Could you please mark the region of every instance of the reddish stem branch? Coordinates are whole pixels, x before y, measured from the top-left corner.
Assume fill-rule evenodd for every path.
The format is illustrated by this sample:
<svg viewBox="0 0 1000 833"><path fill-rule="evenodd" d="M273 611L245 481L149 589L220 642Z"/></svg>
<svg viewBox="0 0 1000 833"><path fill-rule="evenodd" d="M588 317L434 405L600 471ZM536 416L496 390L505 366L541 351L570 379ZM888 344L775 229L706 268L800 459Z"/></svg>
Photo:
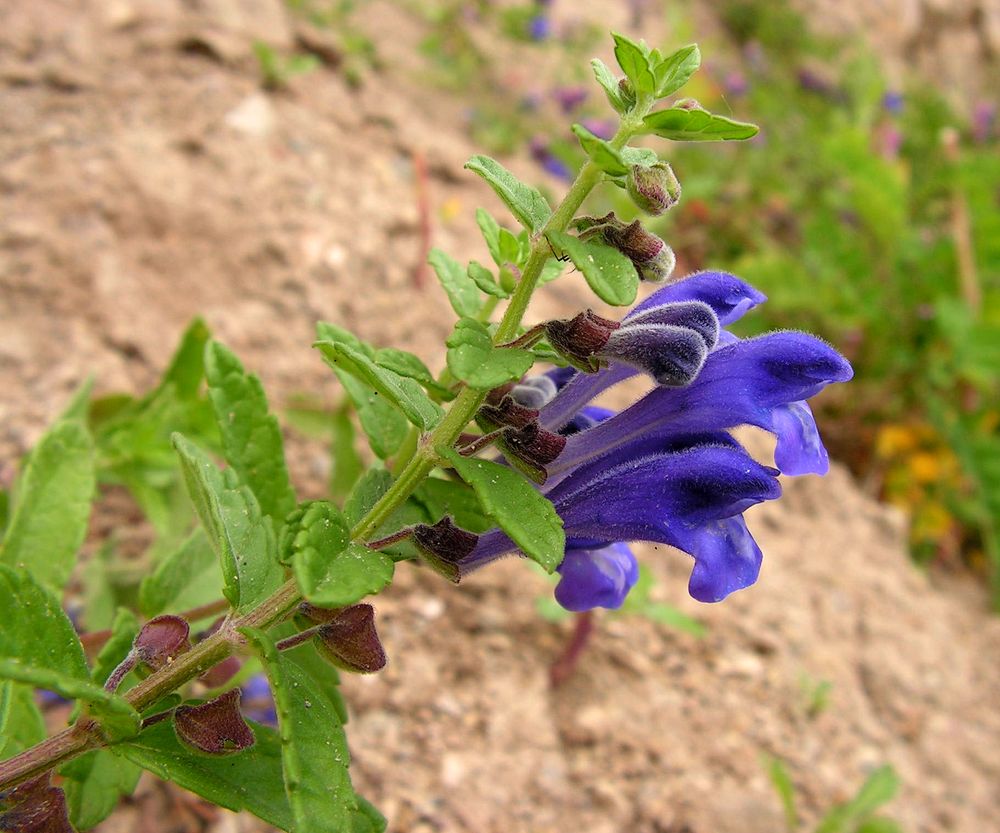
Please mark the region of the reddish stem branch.
<svg viewBox="0 0 1000 833"><path fill-rule="evenodd" d="M566 682L574 673L593 633L595 621L593 611L587 611L576 615L573 632L562 654L550 667L550 683L553 688L557 688Z"/></svg>

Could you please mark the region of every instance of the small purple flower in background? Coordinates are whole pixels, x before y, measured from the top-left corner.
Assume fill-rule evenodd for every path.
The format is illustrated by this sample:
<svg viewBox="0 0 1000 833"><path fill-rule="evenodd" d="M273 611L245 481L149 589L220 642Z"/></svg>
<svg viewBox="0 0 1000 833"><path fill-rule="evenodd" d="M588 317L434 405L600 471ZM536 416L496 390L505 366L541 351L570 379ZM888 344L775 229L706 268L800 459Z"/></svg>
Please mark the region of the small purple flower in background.
<svg viewBox="0 0 1000 833"><path fill-rule="evenodd" d="M890 114L897 115L903 111L904 103L904 98L901 92L894 91L887 91L884 95L882 101L883 109Z"/></svg>
<svg viewBox="0 0 1000 833"><path fill-rule="evenodd" d="M851 379L852 370L844 358L821 340L800 332L777 332L743 341L721 329L764 300L764 295L729 273L702 272L659 290L637 306L618 324L586 313L556 331L580 338L577 359L586 351L604 368L593 374L561 369L546 374L548 383L526 380L511 392L537 410L539 426L567 437L562 453L547 467L547 479L540 489L553 503L564 524L568 543L555 598L571 611L619 607L638 577L634 557L623 542L646 541L672 545L695 558L688 591L698 601L715 602L757 581L762 556L741 515L751 505L780 496L777 474L825 473L829 461L806 400L831 383ZM616 414L589 403L613 385L641 372L654 376L659 385L626 410ZM457 566L463 576L517 549L500 529L484 533ZM741 425L755 425L776 435L775 468L755 462L727 431Z"/></svg>
<svg viewBox="0 0 1000 833"><path fill-rule="evenodd" d="M552 96L564 113L569 114L573 112L581 106L587 99L589 94L587 89L582 86L573 86L571 87L561 87L555 88L552 92Z"/></svg>
<svg viewBox="0 0 1000 833"><path fill-rule="evenodd" d="M973 139L978 143L985 143L991 139L993 135L997 114L997 106L991 102L981 101L974 108L972 124Z"/></svg>
<svg viewBox="0 0 1000 833"><path fill-rule="evenodd" d="M723 87L727 94L733 97L740 97L746 94L749 89L749 84L745 76L740 71L731 71L726 76L723 82Z"/></svg>
<svg viewBox="0 0 1000 833"><path fill-rule="evenodd" d="M277 726L277 718L274 701L266 674L258 673L247 680L242 687L242 710L245 716L261 724L273 727Z"/></svg>
<svg viewBox="0 0 1000 833"><path fill-rule="evenodd" d="M574 177L574 173L567 164L553 154L545 141L537 138L530 142L530 152L533 159L537 162L549 173L563 180L571 182Z"/></svg>
<svg viewBox="0 0 1000 833"><path fill-rule="evenodd" d="M587 118L581 120L581 124L588 130L596 136L605 140L610 140L614 135L618 126L614 120L608 119Z"/></svg>
<svg viewBox="0 0 1000 833"><path fill-rule="evenodd" d="M541 13L532 17L528 23L528 34L531 39L535 41L543 41L551 38L551 23L549 18Z"/></svg>

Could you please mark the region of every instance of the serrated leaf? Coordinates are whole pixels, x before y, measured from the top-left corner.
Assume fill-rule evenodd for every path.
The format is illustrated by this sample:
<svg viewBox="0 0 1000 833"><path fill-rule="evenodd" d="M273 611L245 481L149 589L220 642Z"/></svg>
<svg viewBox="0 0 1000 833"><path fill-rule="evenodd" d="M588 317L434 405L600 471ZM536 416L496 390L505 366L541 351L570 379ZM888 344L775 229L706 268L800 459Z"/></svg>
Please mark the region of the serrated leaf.
<svg viewBox="0 0 1000 833"><path fill-rule="evenodd" d="M79 421L64 421L55 424L41 439L32 451L29 463L18 483L14 506L0 553L0 563L24 569L55 592L60 593L74 568L77 552L86 535L91 503L96 482L93 443L85 427Z"/></svg>
<svg viewBox="0 0 1000 833"><path fill-rule="evenodd" d="M419 357L406 351L394 348L380 348L375 351L373 358L376 364L385 369L407 378L413 379L426 389L442 399L452 398L448 389L438 384L428 368Z"/></svg>
<svg viewBox="0 0 1000 833"><path fill-rule="evenodd" d="M134 792L142 771L141 767L108 750L94 750L63 766L59 772L65 779L64 786L70 819L75 829L87 830L97 825L112 813L121 798Z"/></svg>
<svg viewBox="0 0 1000 833"><path fill-rule="evenodd" d="M304 596L314 604L324 607L346 607L371 594L377 593L391 582L395 563L385 554L351 542L348 521L334 505L324 501L313 501L301 507L289 529L282 532L283 543L288 536L288 545L282 545L283 557L289 559L299 586Z"/></svg>
<svg viewBox="0 0 1000 833"><path fill-rule="evenodd" d="M332 461L329 486L331 495L340 502L347 495L362 473L364 465L355 445L355 429L347 410L348 406L342 406L336 410L332 416L331 425L332 432L331 449Z"/></svg>
<svg viewBox="0 0 1000 833"><path fill-rule="evenodd" d="M481 291L492 296L500 298L507 298L511 295L497 284L491 271L474 260L468 264L467 273L469 277Z"/></svg>
<svg viewBox="0 0 1000 833"><path fill-rule="evenodd" d="M614 53L619 66L631 82L637 94L654 95L656 91L656 82L650 67L646 51L634 41L620 34L612 33L615 44Z"/></svg>
<svg viewBox="0 0 1000 833"><path fill-rule="evenodd" d="M634 303L637 294L639 278L635 268L630 259L613 247L596 240L583 241L576 237L562 233L549 233L548 238L555 246L564 251L583 275L591 289L606 303L618 306L625 306Z"/></svg>
<svg viewBox="0 0 1000 833"><path fill-rule="evenodd" d="M368 439L372 450L381 460L391 456L399 449L409 430L409 424L405 416L399 412L393 404L373 389L344 371L334 368L335 372L357 412L361 427Z"/></svg>
<svg viewBox="0 0 1000 833"><path fill-rule="evenodd" d="M139 607L145 616L152 617L162 613L174 613L208 604L218 598L223 584L220 561L215 553L204 529L197 529L178 547L159 562L152 573L143 579L139 592Z"/></svg>
<svg viewBox="0 0 1000 833"><path fill-rule="evenodd" d="M485 532L494 525L484 513L474 490L464 483L436 478L428 478L414 491L414 498L423 505L427 513L429 523L433 524L447 516L451 516L457 526L474 533Z"/></svg>
<svg viewBox="0 0 1000 833"><path fill-rule="evenodd" d="M565 556L565 535L562 522L551 503L522 476L511 468L486 460L463 457L453 449L441 447L437 450L455 469L462 479L474 489L484 511L511 539L524 553L551 574Z"/></svg>
<svg viewBox="0 0 1000 833"><path fill-rule="evenodd" d="M551 215L551 209L543 196L537 189L523 183L493 158L476 154L464 166L483 178L523 226L533 233L539 231Z"/></svg>
<svg viewBox="0 0 1000 833"><path fill-rule="evenodd" d="M628 167L623 160L619 151L608 142L595 135L581 124L573 124L572 129L573 133L577 136L583 149L590 159L602 170L612 176L623 176L628 173Z"/></svg>
<svg viewBox="0 0 1000 833"><path fill-rule="evenodd" d="M449 299L452 307L458 316L473 316L477 314L482 304L482 300L475 284L467 274L459 262L438 248L434 248L429 253L428 262L432 267Z"/></svg>
<svg viewBox="0 0 1000 833"><path fill-rule="evenodd" d="M472 319L464 318L458 321L453 332L447 340L447 364L452 373L471 387L478 390L489 390L510 381L520 379L532 365L534 358L531 352L523 349L494 347L488 331L484 325Z"/></svg>
<svg viewBox="0 0 1000 833"><path fill-rule="evenodd" d="M359 379L396 405L413 424L424 430L432 429L443 416L443 410L429 398L417 382L381 367L359 350L343 343L333 343L326 341L320 341L315 343L327 363L332 367L342 369Z"/></svg>
<svg viewBox="0 0 1000 833"><path fill-rule="evenodd" d="M0 611L16 611L16 615L9 615L0 631L0 679L7 679L51 690L67 698L81 700L112 737L119 738L138 731L139 716L123 698L110 693L91 681L82 646L68 618L54 595L27 572L0 565Z"/></svg>
<svg viewBox="0 0 1000 833"><path fill-rule="evenodd" d="M276 418L269 413L267 399L258 377L246 371L237 357L219 342L211 341L205 350L205 372L208 383L208 393L214 409L226 460L255 495L262 511L277 526L294 507L296 500L287 470L281 432Z"/></svg>
<svg viewBox="0 0 1000 833"><path fill-rule="evenodd" d="M281 743L277 732L267 727L251 723L256 740L252 753L223 757L212 757L191 751L179 742L169 721L164 721L151 726L134 739L118 745L115 750L129 760L160 777L173 782L219 806L235 811L245 810L282 830L291 831L297 829L284 789L282 777Z"/></svg>
<svg viewBox="0 0 1000 833"><path fill-rule="evenodd" d="M255 606L276 590L283 580L283 573L277 560L275 534L272 523L262 513L255 497L248 487L241 485L234 471L221 472L207 455L180 434L174 434L173 442L179 456L184 479L197 513L220 562L224 581L223 594L239 613Z"/></svg>
<svg viewBox="0 0 1000 833"><path fill-rule="evenodd" d="M47 734L44 719L34 700L34 691L31 686L8 680L0 680L0 760L4 760L43 740Z"/></svg>
<svg viewBox="0 0 1000 833"><path fill-rule="evenodd" d="M685 85L701 65L701 54L697 44L690 44L676 51L659 62L652 68L656 82L656 95L661 98L671 95Z"/></svg>
<svg viewBox="0 0 1000 833"><path fill-rule="evenodd" d="M645 117L643 122L647 131L663 138L678 141L706 141L745 140L754 136L760 131L756 125L740 122L714 114L699 108L690 109L674 107L655 112Z"/></svg>
<svg viewBox="0 0 1000 833"><path fill-rule="evenodd" d="M619 89L619 83L617 78L602 60L594 58L590 63L596 80L604 90L611 106L620 114L626 113L629 108L621 96Z"/></svg>
<svg viewBox="0 0 1000 833"><path fill-rule="evenodd" d="M284 782L296 829L302 833L343 833L351 823L357 805L348 770L350 759L346 740L337 710L309 674L305 673L289 656L280 654L269 637L261 631L249 628L242 631L260 655L269 679L279 721Z"/></svg>
<svg viewBox="0 0 1000 833"><path fill-rule="evenodd" d="M503 266L503 261L501 257L499 241L500 227L495 218L484 209L477 207L476 214L476 220L491 256L497 266Z"/></svg>
<svg viewBox="0 0 1000 833"><path fill-rule="evenodd" d="M355 485L344 506L344 514L349 526L354 527L389 489L394 481L393 475L384 468L374 467L365 472Z"/></svg>

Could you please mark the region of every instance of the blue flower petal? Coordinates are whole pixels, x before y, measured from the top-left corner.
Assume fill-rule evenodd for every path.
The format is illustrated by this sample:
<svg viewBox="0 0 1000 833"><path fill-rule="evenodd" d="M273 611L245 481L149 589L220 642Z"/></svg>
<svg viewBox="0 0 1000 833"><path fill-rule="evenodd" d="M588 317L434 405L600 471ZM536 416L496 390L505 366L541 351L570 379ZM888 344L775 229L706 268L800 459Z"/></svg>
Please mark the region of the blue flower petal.
<svg viewBox="0 0 1000 833"><path fill-rule="evenodd" d="M598 607L613 609L620 608L629 592L639 579L638 564L630 548L624 543L617 542L608 546L596 549L567 549L566 557L558 569L561 579L555 590L555 597L558 603L566 609L575 612L582 612Z"/></svg>

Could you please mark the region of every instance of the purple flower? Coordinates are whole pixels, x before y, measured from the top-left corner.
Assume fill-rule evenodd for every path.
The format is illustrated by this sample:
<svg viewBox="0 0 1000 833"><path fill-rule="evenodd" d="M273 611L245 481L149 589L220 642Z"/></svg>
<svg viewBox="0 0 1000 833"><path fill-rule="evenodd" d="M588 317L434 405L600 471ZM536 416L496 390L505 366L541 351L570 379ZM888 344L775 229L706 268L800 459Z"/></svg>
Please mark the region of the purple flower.
<svg viewBox="0 0 1000 833"><path fill-rule="evenodd" d="M614 136L617 128L617 123L613 120L607 119L587 118L580 122L585 128L596 136L602 139L609 140Z"/></svg>
<svg viewBox="0 0 1000 833"><path fill-rule="evenodd" d="M570 87L560 87L553 90L552 95L562 111L567 114L571 113L580 107L586 100L589 94L587 88L582 86L574 86Z"/></svg>
<svg viewBox="0 0 1000 833"><path fill-rule="evenodd" d="M539 139L533 139L530 145L530 152L533 159L537 162L549 173L558 178L571 182L574 178L574 173L567 164L553 154L546 143Z"/></svg>
<svg viewBox="0 0 1000 833"><path fill-rule="evenodd" d="M824 473L829 461L806 400L832 382L847 381L853 374L848 362L824 342L801 332L777 332L744 341L720 329L765 299L763 295L730 273L702 272L660 290L641 303L618 324L592 316L583 323L605 322L608 332L605 345L585 327L580 343L598 345L593 354L603 366L596 374L560 369L514 387L514 396L530 399L541 427L567 437L563 451L547 467L547 479L541 488L563 520L568 543L555 598L571 611L620 606L636 579L635 561L623 542L646 541L671 545L695 559L688 590L697 601L714 602L756 581L762 556L741 515L751 505L780 496L777 474ZM638 372L648 372L661 383L630 407L617 414L589 403L603 391ZM727 430L747 423L776 434L775 468L755 462ZM473 549L457 563L462 576L516 549L501 529L482 534ZM661 370L700 349L700 360L686 367L683 381Z"/></svg>
<svg viewBox="0 0 1000 833"><path fill-rule="evenodd" d="M639 574L638 564L630 548L625 543L614 543L608 546L598 545L596 549L588 542L568 541L564 560L558 569L561 579L555 590L555 597L561 606L570 611L581 612L597 607L612 609L620 608L629 592L638 580Z"/></svg>
<svg viewBox="0 0 1000 833"><path fill-rule="evenodd" d="M882 105L886 112L896 115L902 112L904 104L904 98L901 92L895 91L887 91L883 96Z"/></svg>
<svg viewBox="0 0 1000 833"><path fill-rule="evenodd" d="M542 14L539 14L532 17L528 23L528 34L531 39L537 41L547 40L551 35L551 23L548 17Z"/></svg>
<svg viewBox="0 0 1000 833"><path fill-rule="evenodd" d="M245 715L256 722L270 726L277 726L277 718L274 701L266 674L260 673L249 678L242 687L243 703L243 711Z"/></svg>

